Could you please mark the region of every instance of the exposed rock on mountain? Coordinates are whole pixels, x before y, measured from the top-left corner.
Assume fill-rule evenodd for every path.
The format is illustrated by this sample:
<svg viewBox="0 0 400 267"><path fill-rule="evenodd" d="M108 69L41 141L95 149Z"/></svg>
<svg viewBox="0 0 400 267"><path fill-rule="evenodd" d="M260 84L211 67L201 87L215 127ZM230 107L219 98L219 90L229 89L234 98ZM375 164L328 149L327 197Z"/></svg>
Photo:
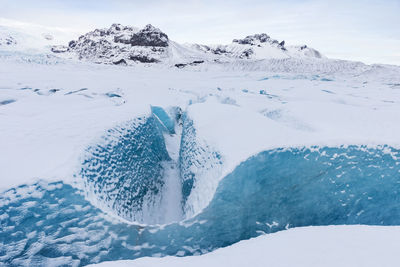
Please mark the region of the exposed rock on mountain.
<svg viewBox="0 0 400 267"><path fill-rule="evenodd" d="M17 44L16 40L11 36L7 36L3 37L0 36L0 46L5 46L5 45L9 46Z"/></svg>
<svg viewBox="0 0 400 267"><path fill-rule="evenodd" d="M124 26L120 24L113 24L109 29L97 29L84 35L80 36L78 40L69 41L68 47L64 46L56 46L52 47L52 52L57 53L63 53L68 52L73 55L75 55L81 60L93 61L97 63L120 64L127 65L129 61L145 63L153 63L158 62L165 53L169 43L168 36L157 28L150 25L145 26L142 30L132 27Z"/></svg>
<svg viewBox="0 0 400 267"><path fill-rule="evenodd" d="M196 60L198 61L194 61L190 63L181 63L175 64L175 67L179 68L183 68L187 66L194 66L204 63L204 61L202 60Z"/></svg>
<svg viewBox="0 0 400 267"><path fill-rule="evenodd" d="M145 28L141 30L137 33L132 35L132 36L129 41L129 43L133 46L144 46L163 47L167 47L168 45L168 36L157 28L156 28L149 24Z"/></svg>
<svg viewBox="0 0 400 267"><path fill-rule="evenodd" d="M266 43L280 48L284 50L285 50L284 46L285 42L283 41L279 43L277 40L269 38L271 37L264 33L260 33L262 34L257 34L248 36L243 39L235 39L234 38L233 43L237 43L243 45L249 45L254 46L258 45L259 46Z"/></svg>

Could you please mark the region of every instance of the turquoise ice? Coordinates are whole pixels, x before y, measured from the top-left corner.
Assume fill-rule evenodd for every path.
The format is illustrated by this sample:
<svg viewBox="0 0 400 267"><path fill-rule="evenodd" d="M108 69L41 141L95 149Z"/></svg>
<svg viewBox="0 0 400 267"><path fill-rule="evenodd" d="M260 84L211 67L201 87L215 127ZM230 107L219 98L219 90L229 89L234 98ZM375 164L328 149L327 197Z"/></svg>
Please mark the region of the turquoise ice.
<svg viewBox="0 0 400 267"><path fill-rule="evenodd" d="M374 148L355 146L347 147L325 147L276 149L262 152L250 158L241 164L221 181L212 201L204 211L193 218L163 226L127 224L111 218L85 200L80 191L62 183L47 184L43 182L11 189L1 194L0 201L0 220L1 224L0 241L0 261L7 265L43 265L49 260L63 261L68 265L82 265L109 260L130 259L146 256L179 255L177 256L200 254L246 239L265 233L270 233L294 227L313 225L362 224L373 225L400 225L400 167L398 163L399 150L385 146ZM130 188L119 187L122 192Z"/></svg>

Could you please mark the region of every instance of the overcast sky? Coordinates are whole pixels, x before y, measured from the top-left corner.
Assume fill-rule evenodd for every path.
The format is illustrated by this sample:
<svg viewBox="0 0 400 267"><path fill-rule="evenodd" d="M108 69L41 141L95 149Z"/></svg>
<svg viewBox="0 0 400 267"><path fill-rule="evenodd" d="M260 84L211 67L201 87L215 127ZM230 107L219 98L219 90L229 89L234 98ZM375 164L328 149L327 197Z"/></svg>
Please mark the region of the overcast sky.
<svg viewBox="0 0 400 267"><path fill-rule="evenodd" d="M386 63L400 65L400 0L339 0L335 1L299 0L289 0L271 1L267 0L229 1L208 0L204 1L194 0L179 1L155 0L140 1L136 0L6 0L0 0L0 18L8 19L54 27L61 27L83 32L100 27L107 27L114 22L141 27L149 23L161 28L173 41L210 44L221 43L229 43L235 38L240 38L251 34L265 32L275 39L284 40L289 44L306 44L317 49L328 57L357 60L369 63Z"/></svg>

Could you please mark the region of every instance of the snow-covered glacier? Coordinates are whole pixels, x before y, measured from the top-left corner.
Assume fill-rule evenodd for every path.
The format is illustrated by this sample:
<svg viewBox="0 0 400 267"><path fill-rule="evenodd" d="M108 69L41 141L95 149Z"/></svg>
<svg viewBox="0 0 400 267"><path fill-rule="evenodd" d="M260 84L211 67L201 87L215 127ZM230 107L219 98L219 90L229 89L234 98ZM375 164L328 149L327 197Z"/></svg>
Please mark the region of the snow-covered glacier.
<svg viewBox="0 0 400 267"><path fill-rule="evenodd" d="M301 226L360 225L400 226L399 206L400 144L398 140L400 109L400 67L385 65L366 65L362 63L328 59L315 50L304 46L288 46L264 34L251 35L227 45L181 45L169 40L167 35L151 25L141 30L116 24L110 28L92 31L63 47L41 39L46 45L33 52L21 49L18 44L30 38L8 32L6 38L14 41L0 43L0 266L80 266L108 261L136 259L146 257L201 255L255 237Z"/></svg>

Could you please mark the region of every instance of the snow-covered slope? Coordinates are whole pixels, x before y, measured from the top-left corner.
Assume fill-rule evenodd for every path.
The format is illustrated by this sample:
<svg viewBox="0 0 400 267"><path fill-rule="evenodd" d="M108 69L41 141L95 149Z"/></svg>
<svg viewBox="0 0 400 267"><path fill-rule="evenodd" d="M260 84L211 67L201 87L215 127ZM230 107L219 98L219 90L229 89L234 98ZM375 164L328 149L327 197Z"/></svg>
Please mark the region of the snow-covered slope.
<svg viewBox="0 0 400 267"><path fill-rule="evenodd" d="M282 267L294 266L301 267L323 266L328 267L352 267L356 266L371 267L381 266L390 267L397 265L398 261L396 244L400 241L400 227L347 226L330 226L328 227L310 227L293 229L240 242L234 245L200 256L187 257L143 258L132 261L125 261L107 262L89 266L104 267L108 266L123 267L176 267L185 266L202 267L206 266L211 267L229 266L234 267L250 266L255 267L263 267L267 266Z"/></svg>
<svg viewBox="0 0 400 267"><path fill-rule="evenodd" d="M7 20L0 18L0 51L12 51L25 52L33 54L43 53L46 54L50 54L51 46L57 45L65 42L71 38L75 37L78 33L62 29L55 28L16 22Z"/></svg>
<svg viewBox="0 0 400 267"><path fill-rule="evenodd" d="M46 46L49 47L55 42L52 42L53 38L51 35L43 35L43 36L32 34L8 27L0 26L0 51L18 51L41 52L46 52Z"/></svg>

